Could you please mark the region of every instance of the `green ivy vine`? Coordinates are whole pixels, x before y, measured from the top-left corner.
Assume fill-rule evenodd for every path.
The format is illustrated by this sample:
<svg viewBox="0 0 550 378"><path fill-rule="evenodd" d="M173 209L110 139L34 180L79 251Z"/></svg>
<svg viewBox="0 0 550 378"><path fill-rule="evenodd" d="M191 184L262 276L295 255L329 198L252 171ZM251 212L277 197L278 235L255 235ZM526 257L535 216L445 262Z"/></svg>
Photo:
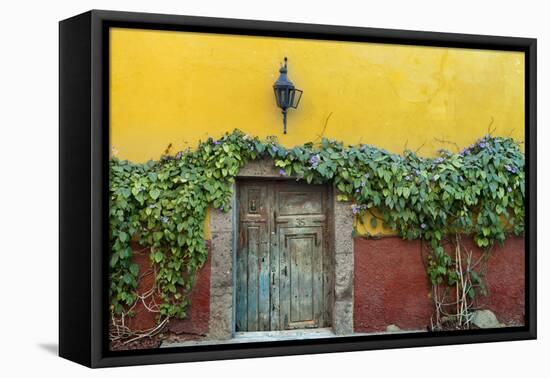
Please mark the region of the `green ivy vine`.
<svg viewBox="0 0 550 378"><path fill-rule="evenodd" d="M260 139L236 130L216 140L210 138L193 149L180 152L173 156L162 156L160 160L137 164L111 157L110 163L110 293L111 309L114 314L121 314L136 301L139 269L132 261L131 240L150 248L150 259L156 271L156 284L161 297L160 314L169 317L185 318L189 292L196 272L207 260L207 247L204 237L204 220L209 206L228 211L236 174L247 161L267 157L272 158L281 176L292 176L310 183L333 182L339 191L338 200L352 201L351 210L359 219L376 209L381 216L370 217L373 227L379 221L407 240L422 239L430 246L427 271L431 285L446 283L451 285L457 280L451 257L444 251L443 238L458 233L472 235L478 247L489 248L496 242L503 242L508 233L522 234L524 226L524 156L517 142L509 138L485 136L458 153L440 150L437 158L422 158L410 150L399 156L369 145L345 146L338 141L323 139L319 144L309 143L292 148L281 146L275 138Z"/></svg>

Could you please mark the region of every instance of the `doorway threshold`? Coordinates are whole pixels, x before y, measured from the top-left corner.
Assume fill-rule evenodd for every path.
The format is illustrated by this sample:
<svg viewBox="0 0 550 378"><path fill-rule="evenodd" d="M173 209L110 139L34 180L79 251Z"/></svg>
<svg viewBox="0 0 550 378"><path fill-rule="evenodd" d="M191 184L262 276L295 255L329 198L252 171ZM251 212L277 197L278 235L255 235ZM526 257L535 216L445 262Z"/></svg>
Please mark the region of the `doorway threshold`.
<svg viewBox="0 0 550 378"><path fill-rule="evenodd" d="M315 329L303 329L276 331L262 331L240 332L236 332L233 338L225 340L214 340L210 339L194 340L189 340L178 342L170 342L166 340L162 342L160 348L188 346L205 345L233 344L276 341L318 339L340 337L334 334L332 328L317 328Z"/></svg>
<svg viewBox="0 0 550 378"><path fill-rule="evenodd" d="M394 334L421 333L426 332L426 330L403 330L391 332L385 331L377 332L361 333L355 332L351 334L336 335L331 328L316 328L314 329L303 329L276 331L264 331L236 332L233 338L225 340L215 340L206 338L198 340L193 340L179 341L175 342L166 340L161 343L160 348L164 348L188 346L207 345L232 344L281 341L318 339L357 336L368 336Z"/></svg>
<svg viewBox="0 0 550 378"><path fill-rule="evenodd" d="M314 328L310 329L300 329L276 331L260 331L236 332L233 340L238 340L238 342L257 342L270 341L293 340L318 339L319 338L331 338L336 336L331 328Z"/></svg>

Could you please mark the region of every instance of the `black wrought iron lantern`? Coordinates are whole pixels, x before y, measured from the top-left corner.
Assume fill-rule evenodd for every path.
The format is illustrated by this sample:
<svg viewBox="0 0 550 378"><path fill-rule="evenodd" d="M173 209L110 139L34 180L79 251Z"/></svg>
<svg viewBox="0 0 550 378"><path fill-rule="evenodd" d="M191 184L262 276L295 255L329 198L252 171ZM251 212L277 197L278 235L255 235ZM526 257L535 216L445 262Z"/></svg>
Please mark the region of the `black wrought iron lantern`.
<svg viewBox="0 0 550 378"><path fill-rule="evenodd" d="M287 57L284 58L284 65L279 69L280 75L273 87L277 104L282 109L284 128L284 135L287 131L286 122L287 124L287 109L292 108L296 109L298 107L303 91L295 88L294 84L288 79L287 74L288 70L287 65Z"/></svg>

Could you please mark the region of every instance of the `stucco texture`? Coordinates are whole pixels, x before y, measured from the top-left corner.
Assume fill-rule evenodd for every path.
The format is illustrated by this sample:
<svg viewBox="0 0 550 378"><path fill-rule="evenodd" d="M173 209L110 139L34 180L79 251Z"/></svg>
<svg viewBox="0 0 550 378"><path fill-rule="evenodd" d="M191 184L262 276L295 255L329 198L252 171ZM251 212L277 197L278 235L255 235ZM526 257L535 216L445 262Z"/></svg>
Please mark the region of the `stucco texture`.
<svg viewBox="0 0 550 378"><path fill-rule="evenodd" d="M426 156L433 156L439 148L455 149L468 145L491 130L493 135L510 136L519 141L524 140L524 53L498 51L315 40L113 28L110 32L110 138L112 154L135 162L157 159L170 146L169 153L196 146L198 142L238 128L254 136L276 136L283 145L292 146L318 140L323 136L351 144L368 143L399 154L408 148ZM288 134L283 134L281 113L276 104L272 88L285 55L289 60L289 77L304 93L298 109L288 112ZM380 225L373 229L367 217L358 227L359 233L390 234ZM206 239L210 237L207 218L205 224Z"/></svg>
<svg viewBox="0 0 550 378"><path fill-rule="evenodd" d="M172 151L195 146L199 140L238 128L252 135L262 136L275 135L284 145L291 146L317 139L327 123L324 135L350 144L369 143L400 154L406 146L424 155L433 155L439 147L452 147L434 139L450 140L460 146L468 145L492 128L495 135L504 135L523 140L524 108L524 53L480 50L279 38L128 29L115 28L110 31L110 114L111 144L120 157L137 162L157 158L172 143ZM289 77L304 93L298 109L289 111L288 134L283 136L281 114L275 103L272 86L278 76L278 68L285 55L289 60Z"/></svg>
<svg viewBox="0 0 550 378"><path fill-rule="evenodd" d="M429 296L430 289L420 252L420 241L405 241L397 237L389 237L375 239L355 238L354 327L355 332L367 332L384 331L388 325L393 324L405 330L426 330L430 324L430 319L433 312L433 305ZM503 246L495 246L488 259L486 279L487 296L479 296L477 307L492 310L501 323L508 325L524 325L525 305L525 268L524 237L509 237ZM480 250L474 246L472 240L464 237L463 241L466 249L473 252L473 259L480 257Z"/></svg>

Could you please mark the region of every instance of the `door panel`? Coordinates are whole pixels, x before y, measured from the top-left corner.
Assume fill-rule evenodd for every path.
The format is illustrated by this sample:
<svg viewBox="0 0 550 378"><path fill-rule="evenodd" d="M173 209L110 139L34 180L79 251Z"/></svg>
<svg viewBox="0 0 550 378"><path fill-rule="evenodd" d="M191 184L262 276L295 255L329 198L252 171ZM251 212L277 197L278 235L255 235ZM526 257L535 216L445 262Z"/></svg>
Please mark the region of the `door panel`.
<svg viewBox="0 0 550 378"><path fill-rule="evenodd" d="M247 264L247 320L247 329L251 331L262 331L270 329L269 318L269 258L266 240L265 224L251 224L246 228L247 248L246 247L247 254L246 258Z"/></svg>
<svg viewBox="0 0 550 378"><path fill-rule="evenodd" d="M321 308L324 302L322 292L323 283L322 260L323 231L321 226L300 228L290 227L281 227L279 231L281 248L280 265L281 272L280 309L281 329L289 329L318 327L323 324Z"/></svg>
<svg viewBox="0 0 550 378"><path fill-rule="evenodd" d="M236 330L262 331L270 329L270 308L269 271L270 261L269 257L267 208L265 204L267 194L265 186L247 185L241 189L238 201L239 205L239 237L237 253L236 298Z"/></svg>
<svg viewBox="0 0 550 378"><path fill-rule="evenodd" d="M322 192L294 191L282 191L278 193L279 215L289 215L293 216L304 215L323 214L323 209Z"/></svg>
<svg viewBox="0 0 550 378"><path fill-rule="evenodd" d="M324 256L326 251L327 214L328 192L325 186L272 181L246 181L239 184L237 199L239 210L239 235L237 253L236 302L236 331L258 331L321 327L329 325L330 320L327 297L328 288L324 285L331 281L325 271L329 265Z"/></svg>

